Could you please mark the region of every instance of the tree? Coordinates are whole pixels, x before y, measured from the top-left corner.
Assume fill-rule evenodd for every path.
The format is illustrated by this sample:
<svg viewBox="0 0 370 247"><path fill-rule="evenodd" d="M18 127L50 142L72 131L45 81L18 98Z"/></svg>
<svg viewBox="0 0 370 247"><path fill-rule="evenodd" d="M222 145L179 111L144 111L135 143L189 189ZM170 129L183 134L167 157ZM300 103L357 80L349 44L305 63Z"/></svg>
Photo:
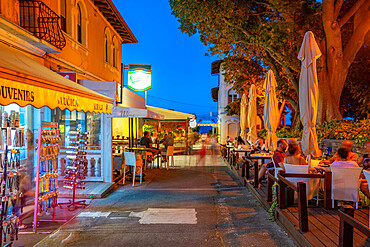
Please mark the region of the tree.
<svg viewBox="0 0 370 247"><path fill-rule="evenodd" d="M300 1L276 0L169 0L173 14L180 23L180 29L191 36L198 32L203 43L208 46L211 55L218 55L225 59L225 67L233 81L238 83L238 79L245 77L259 78L259 71L253 72L252 68L259 64L264 70L272 69L275 73L281 96L285 99L298 111L298 81L300 69L300 63L297 57L304 33L309 30L314 32L323 55L319 60L319 81L320 95L318 120L321 122L342 117L339 112L339 99L351 64L354 60L357 53L364 43L364 39L370 28L370 18L365 18L369 13L370 1L360 0L323 0L322 4L312 0ZM244 61L245 70L240 69L240 64L234 61ZM244 83L253 83L252 79Z"/></svg>

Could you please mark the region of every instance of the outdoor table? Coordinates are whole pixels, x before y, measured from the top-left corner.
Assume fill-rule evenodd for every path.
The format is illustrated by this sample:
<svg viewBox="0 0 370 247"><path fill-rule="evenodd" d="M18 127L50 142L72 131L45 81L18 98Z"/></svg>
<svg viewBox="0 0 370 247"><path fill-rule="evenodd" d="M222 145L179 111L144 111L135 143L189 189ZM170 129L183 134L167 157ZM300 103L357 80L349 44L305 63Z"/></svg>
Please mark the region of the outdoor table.
<svg viewBox="0 0 370 247"><path fill-rule="evenodd" d="M227 150L227 158L228 164L230 161L230 150L235 147L233 146L226 145L225 147Z"/></svg>
<svg viewBox="0 0 370 247"><path fill-rule="evenodd" d="M245 157L249 155L252 150L253 149L234 149L233 152L238 153L244 153L244 155ZM245 171L244 173L245 167L244 169L245 164L243 162L242 171L242 176L245 176ZM239 166L237 166L238 171L239 170Z"/></svg>
<svg viewBox="0 0 370 247"><path fill-rule="evenodd" d="M263 165L265 163L265 159L270 159L274 156L272 154L266 153L257 153L247 156L248 160L249 159L255 160L254 165L254 170L255 168L254 174L255 172L254 181L254 187L257 188L258 188L259 184L258 177L259 168L258 164L258 160L261 160ZM247 171L246 178L249 179L249 167L248 165Z"/></svg>
<svg viewBox="0 0 370 247"><path fill-rule="evenodd" d="M130 148L126 148L127 150L137 152L152 152L152 149L150 148L136 147L132 147ZM159 168L159 159L157 156L157 168ZM162 154L159 151L158 155ZM153 161L154 163L154 160Z"/></svg>
<svg viewBox="0 0 370 247"><path fill-rule="evenodd" d="M244 154L244 156L248 156L248 154L253 150L251 149L235 149L232 151L237 152L243 152Z"/></svg>

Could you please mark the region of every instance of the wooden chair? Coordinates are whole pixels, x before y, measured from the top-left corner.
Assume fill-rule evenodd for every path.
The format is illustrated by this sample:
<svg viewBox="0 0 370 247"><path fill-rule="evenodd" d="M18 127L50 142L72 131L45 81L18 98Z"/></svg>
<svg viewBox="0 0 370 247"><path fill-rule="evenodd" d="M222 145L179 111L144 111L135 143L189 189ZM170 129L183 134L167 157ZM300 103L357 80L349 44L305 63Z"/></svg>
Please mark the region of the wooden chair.
<svg viewBox="0 0 370 247"><path fill-rule="evenodd" d="M165 161L162 157L161 160L161 165L163 161L164 164L165 162L165 166L167 170L169 169L170 161L170 156L172 161L171 164L172 162L172 166L174 169L174 146L168 146L166 152L163 153L161 157L166 156L166 160Z"/></svg>
<svg viewBox="0 0 370 247"><path fill-rule="evenodd" d="M126 166L132 166L133 168L133 182L132 186L135 186L135 176L138 169L140 172L140 185L142 182L142 177L143 169L142 160L137 160L134 152L124 152L124 161L125 159L123 166L123 184L125 184L125 178L126 170Z"/></svg>
<svg viewBox="0 0 370 247"><path fill-rule="evenodd" d="M335 167L331 166L332 176L332 203L334 208L334 200L353 201L356 205L356 210L358 207L359 189L359 185L360 181L359 180L362 168L358 167Z"/></svg>

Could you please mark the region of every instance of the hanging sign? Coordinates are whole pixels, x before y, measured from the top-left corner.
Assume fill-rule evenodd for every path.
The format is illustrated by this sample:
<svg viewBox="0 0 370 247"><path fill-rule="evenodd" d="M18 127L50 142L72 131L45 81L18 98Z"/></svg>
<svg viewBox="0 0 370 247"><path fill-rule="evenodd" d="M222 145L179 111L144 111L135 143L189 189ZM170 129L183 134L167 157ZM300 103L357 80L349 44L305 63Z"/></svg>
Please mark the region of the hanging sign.
<svg viewBox="0 0 370 247"><path fill-rule="evenodd" d="M73 72L55 72L66 78L67 79L68 79L76 83L77 83L77 73Z"/></svg>
<svg viewBox="0 0 370 247"><path fill-rule="evenodd" d="M195 118L191 118L189 121L189 125L192 129L193 128L197 127L197 123Z"/></svg>
<svg viewBox="0 0 370 247"><path fill-rule="evenodd" d="M139 69L137 70L128 71L128 81L127 86L131 89L135 91L140 92L146 91L151 88L152 82L152 72L144 70Z"/></svg>

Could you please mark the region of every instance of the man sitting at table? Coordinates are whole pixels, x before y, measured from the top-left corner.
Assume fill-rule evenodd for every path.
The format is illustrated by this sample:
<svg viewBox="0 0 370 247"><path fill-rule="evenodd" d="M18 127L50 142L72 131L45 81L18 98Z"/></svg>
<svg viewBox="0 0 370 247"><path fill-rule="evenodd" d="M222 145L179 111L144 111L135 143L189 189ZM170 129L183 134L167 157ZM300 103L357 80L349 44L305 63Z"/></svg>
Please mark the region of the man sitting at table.
<svg viewBox="0 0 370 247"><path fill-rule="evenodd" d="M152 145L152 141L150 137L149 138L150 134L148 131L144 131L144 135L140 140L140 144L141 146L145 146L146 148L150 148L152 153L153 153L153 156L159 153L159 150L153 147Z"/></svg>
<svg viewBox="0 0 370 247"><path fill-rule="evenodd" d="M268 168L274 168L274 162L277 168L284 168L283 163L285 157L287 157L285 151L288 145L285 139L282 139L277 142L277 148L274 153L272 159L273 159L273 163L272 161L266 164L263 164L260 170L258 175L258 179L261 179L265 174Z"/></svg>
<svg viewBox="0 0 370 247"><path fill-rule="evenodd" d="M349 152L347 148L343 147L342 147L337 150L338 160L333 162L330 166L331 167L359 167L357 163L354 161L348 160L348 158Z"/></svg>
<svg viewBox="0 0 370 247"><path fill-rule="evenodd" d="M351 152L351 151L353 144L351 141L347 140L345 140L344 142L343 140L341 147L339 148L344 148L348 150L348 155L347 159L348 161L352 161L357 162L358 158L358 154ZM340 161L341 159L338 154L338 152L336 152L333 157L327 160L320 161L319 165L320 164L322 164L329 165L336 161Z"/></svg>

